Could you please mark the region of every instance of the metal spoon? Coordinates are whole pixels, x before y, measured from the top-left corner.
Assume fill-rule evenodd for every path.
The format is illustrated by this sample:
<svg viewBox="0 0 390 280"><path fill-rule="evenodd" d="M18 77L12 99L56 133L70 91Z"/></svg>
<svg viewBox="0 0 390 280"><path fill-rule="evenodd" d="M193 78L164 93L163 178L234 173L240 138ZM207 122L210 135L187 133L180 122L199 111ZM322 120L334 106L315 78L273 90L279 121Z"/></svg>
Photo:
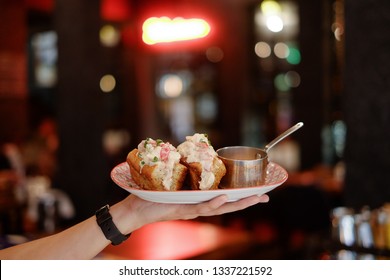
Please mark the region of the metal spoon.
<svg viewBox="0 0 390 280"><path fill-rule="evenodd" d="M288 136L300 128L304 125L303 122L300 122L298 123L287 130L278 136L273 140L267 144L264 148L264 149L266 153L275 145Z"/></svg>

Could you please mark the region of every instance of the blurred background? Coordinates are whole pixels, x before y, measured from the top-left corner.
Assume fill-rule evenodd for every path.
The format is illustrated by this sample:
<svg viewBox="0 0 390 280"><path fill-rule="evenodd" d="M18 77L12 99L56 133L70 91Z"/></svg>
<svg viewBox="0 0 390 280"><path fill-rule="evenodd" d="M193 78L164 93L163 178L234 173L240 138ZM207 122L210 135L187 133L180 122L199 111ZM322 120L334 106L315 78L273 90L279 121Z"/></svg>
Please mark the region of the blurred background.
<svg viewBox="0 0 390 280"><path fill-rule="evenodd" d="M231 240L215 246L210 242L219 237L204 233L185 242L193 244L182 258L335 259L390 258L390 177L386 175L390 167L390 78L390 34L390 2L386 0L212 0L143 0L110 0L90 1L68 0L0 0L0 223L1 243L4 247L56 232L90 216L104 204L117 202L129 194L111 182L110 170L125 160L127 153L146 137L159 138L176 145L195 132L207 133L215 149L231 145L264 146L281 132L300 121L306 126L272 149L270 159L288 170L289 180L270 194L271 201L236 213L209 218L200 218L190 225L211 226L221 234L241 233L239 246ZM113 257L140 258L112 249L106 253ZM211 245L202 251L195 245L203 239L209 240ZM167 234L174 234L179 223L167 228ZM163 258L177 258L174 254Z"/></svg>

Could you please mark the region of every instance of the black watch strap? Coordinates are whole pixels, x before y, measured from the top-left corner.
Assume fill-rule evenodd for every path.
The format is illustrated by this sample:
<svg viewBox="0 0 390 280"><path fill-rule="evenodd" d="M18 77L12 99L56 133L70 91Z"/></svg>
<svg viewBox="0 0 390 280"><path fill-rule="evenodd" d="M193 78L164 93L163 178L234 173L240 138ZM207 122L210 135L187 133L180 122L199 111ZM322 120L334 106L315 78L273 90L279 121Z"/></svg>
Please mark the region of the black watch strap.
<svg viewBox="0 0 390 280"><path fill-rule="evenodd" d="M111 214L109 212L109 205L106 205L96 211L95 215L96 215L97 222L105 236L108 240L110 240L113 245L118 245L122 243L123 241L127 240L130 235L130 234L125 235L120 232L113 222Z"/></svg>

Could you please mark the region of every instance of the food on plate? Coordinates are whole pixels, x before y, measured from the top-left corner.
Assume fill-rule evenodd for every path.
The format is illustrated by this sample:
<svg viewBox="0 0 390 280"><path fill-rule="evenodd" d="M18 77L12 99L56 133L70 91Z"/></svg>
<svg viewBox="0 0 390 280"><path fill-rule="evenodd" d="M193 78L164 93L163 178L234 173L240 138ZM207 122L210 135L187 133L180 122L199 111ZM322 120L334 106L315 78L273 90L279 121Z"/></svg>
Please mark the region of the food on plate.
<svg viewBox="0 0 390 280"><path fill-rule="evenodd" d="M224 164L218 157L208 138L205 134L196 133L192 136L187 136L185 141L178 146L177 149L181 156L181 161L188 169L188 179L191 189L196 190L206 190L217 189L221 179L226 173L226 169Z"/></svg>
<svg viewBox="0 0 390 280"><path fill-rule="evenodd" d="M155 140L151 138L147 138L139 143L138 147L129 153L126 160L129 166L131 175L135 183L142 188L147 190L166 191L175 191L181 189L185 180L187 172L187 167L180 163L181 156L173 145L167 142L166 143L161 140Z"/></svg>

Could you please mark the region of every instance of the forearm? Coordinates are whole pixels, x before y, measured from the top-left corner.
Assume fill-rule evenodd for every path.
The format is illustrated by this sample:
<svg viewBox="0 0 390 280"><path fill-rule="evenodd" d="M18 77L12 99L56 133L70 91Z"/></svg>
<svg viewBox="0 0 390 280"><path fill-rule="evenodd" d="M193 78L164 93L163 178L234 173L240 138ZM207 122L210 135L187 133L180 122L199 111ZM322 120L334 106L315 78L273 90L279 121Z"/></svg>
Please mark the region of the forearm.
<svg viewBox="0 0 390 280"><path fill-rule="evenodd" d="M68 229L57 234L42 238L6 249L1 251L0 254L1 259L88 259L92 258L100 251L109 244L109 241L105 240L104 235L99 232L100 228L96 225L95 227L96 222L93 217L92 217Z"/></svg>
<svg viewBox="0 0 390 280"><path fill-rule="evenodd" d="M105 237L97 223L94 215L86 220L73 226L68 229L56 234L2 250L0 252L0 259L92 259L110 243ZM122 233L126 234L131 232L137 228L136 224L137 220L132 218L130 201L127 199L111 207L110 211L114 222Z"/></svg>

